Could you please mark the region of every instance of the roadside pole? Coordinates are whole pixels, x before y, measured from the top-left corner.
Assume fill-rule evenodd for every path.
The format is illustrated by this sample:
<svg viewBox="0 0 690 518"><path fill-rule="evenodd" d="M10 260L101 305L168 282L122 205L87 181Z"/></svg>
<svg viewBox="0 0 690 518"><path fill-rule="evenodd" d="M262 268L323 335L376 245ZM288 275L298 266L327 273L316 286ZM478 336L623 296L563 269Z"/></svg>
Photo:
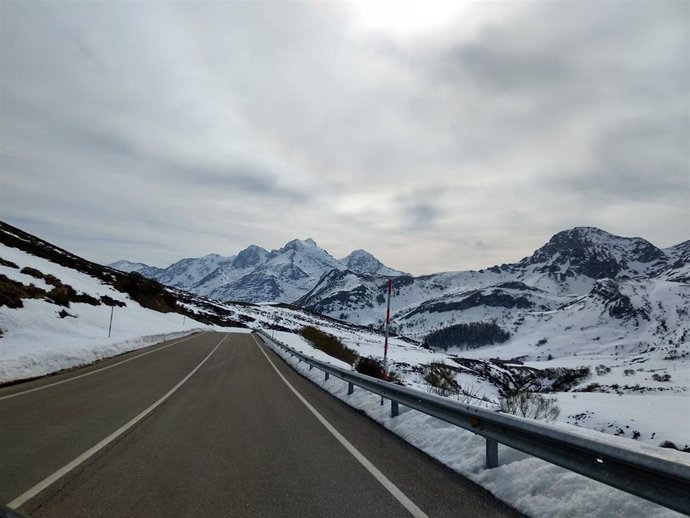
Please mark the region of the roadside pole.
<svg viewBox="0 0 690 518"><path fill-rule="evenodd" d="M387 364L388 341L389 337L390 317L390 309L392 286L392 279L389 279L388 284L388 290L387 305L386 318L385 331L384 346L383 369L383 379L387 380L388 373Z"/></svg>
<svg viewBox="0 0 690 518"><path fill-rule="evenodd" d="M111 311L109 327L108 338L112 337L111 336L112 324L113 320L114 306L111 306Z"/></svg>
<svg viewBox="0 0 690 518"><path fill-rule="evenodd" d="M390 303L392 287L392 279L389 279L388 283L388 287L387 308L386 314L384 346L383 368L382 377L385 382L388 376L387 363L388 340L389 336L390 310ZM383 405L384 403L384 398L382 395L380 404Z"/></svg>

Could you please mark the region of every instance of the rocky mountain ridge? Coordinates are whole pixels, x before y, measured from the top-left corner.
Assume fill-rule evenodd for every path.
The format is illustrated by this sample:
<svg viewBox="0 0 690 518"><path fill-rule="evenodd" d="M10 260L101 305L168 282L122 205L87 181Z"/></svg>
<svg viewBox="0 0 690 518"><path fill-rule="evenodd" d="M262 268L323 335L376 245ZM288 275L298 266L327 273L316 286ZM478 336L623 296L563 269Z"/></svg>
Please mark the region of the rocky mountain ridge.
<svg viewBox="0 0 690 518"><path fill-rule="evenodd" d="M126 271L136 271L170 286L188 290L197 294L224 301L295 303L312 311L362 324L378 324L387 277L395 277L396 318L407 320L429 308L438 313L462 311L477 307L499 308L488 313L516 309L553 310L570 302L572 298L588 295L601 279L625 280L650 277L681 281L690 278L690 240L664 250L641 238L627 238L613 235L593 227L577 227L556 234L543 246L519 262L499 265L477 271L447 272L417 277L387 267L366 250L356 250L338 261L311 239L290 241L282 248L269 251L253 244L230 258L214 254L198 258L182 259L164 270L122 260L110 266Z"/></svg>
<svg viewBox="0 0 690 518"><path fill-rule="evenodd" d="M651 292L685 292L688 288L688 242L663 250L640 238L624 238L590 227L578 227L557 234L533 254L515 263L498 265L478 271L446 272L418 277L400 276L393 280L393 321L400 332L418 337L439 327L456 323L482 321L498 321L506 327L518 327L527 315L554 315L575 304L587 304L598 315L605 310L609 318L636 322L654 313L663 318L660 311L648 308L651 293L632 299L624 293L631 290L636 293ZM296 303L308 310L365 325L381 326L385 310L385 280L352 272L333 272L322 277L317 285Z"/></svg>
<svg viewBox="0 0 690 518"><path fill-rule="evenodd" d="M196 294L223 301L260 302L276 302L291 303L306 295L322 276L332 271L355 271L360 274L383 277L404 275L403 273L388 267L367 251L357 249L340 261L318 246L312 238L303 240L295 239L270 252L257 245L251 245L234 256L226 257L215 254L197 258L183 259L163 269L122 260L108 266L125 271L136 271L169 286L190 291Z"/></svg>

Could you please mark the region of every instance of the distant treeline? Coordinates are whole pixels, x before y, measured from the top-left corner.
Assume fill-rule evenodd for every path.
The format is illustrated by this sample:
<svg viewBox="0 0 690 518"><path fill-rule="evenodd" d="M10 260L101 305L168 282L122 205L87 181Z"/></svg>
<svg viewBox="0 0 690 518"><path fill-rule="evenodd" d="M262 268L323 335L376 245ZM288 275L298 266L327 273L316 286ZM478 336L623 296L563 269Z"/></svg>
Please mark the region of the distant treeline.
<svg viewBox="0 0 690 518"><path fill-rule="evenodd" d="M446 349L450 347L455 347L476 348L486 345L504 342L509 339L510 333L504 330L494 323L482 322L473 322L454 325L430 333L423 339L423 345L437 349Z"/></svg>

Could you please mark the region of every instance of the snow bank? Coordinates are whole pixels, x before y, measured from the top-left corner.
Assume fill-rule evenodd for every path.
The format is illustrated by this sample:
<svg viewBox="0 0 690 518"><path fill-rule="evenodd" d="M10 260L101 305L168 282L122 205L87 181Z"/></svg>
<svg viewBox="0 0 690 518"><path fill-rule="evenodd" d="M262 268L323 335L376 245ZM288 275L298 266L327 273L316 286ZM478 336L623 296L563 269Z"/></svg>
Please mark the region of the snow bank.
<svg viewBox="0 0 690 518"><path fill-rule="evenodd" d="M316 369L310 371L305 363L300 363L279 348L273 348L294 370L353 407L363 411L369 416L394 433L457 472L482 486L507 504L534 518L558 518L562 517L595 518L623 517L628 518L681 518L680 514L606 485L499 444L499 460L501 465L493 469L484 469L485 442L482 437L416 411L400 407L400 416L390 418L390 405L380 405L380 397L359 388L351 395L347 396L347 383L335 377L325 380L322 372ZM689 462L686 453L657 449L664 457L685 463ZM633 441L611 437L611 440L626 442L637 448L644 447ZM579 429L579 433L596 433Z"/></svg>
<svg viewBox="0 0 690 518"><path fill-rule="evenodd" d="M193 323L194 327L182 330L180 325L173 325L169 320L165 326L161 322L135 326L138 317L145 317L128 308L114 308L127 313L127 317L121 316L121 324L129 327L116 330L116 321L114 317L112 338L107 338L107 326L110 307L95 307L82 304L73 304L69 311L77 317L61 319L55 315L57 308L43 301L24 301L25 308L21 310L4 310L0 315L0 327L5 331L0 343L0 383L36 377L89 364L99 360L204 330L199 324ZM106 319L105 325L94 325L93 312L99 310L104 315L97 315ZM139 308L147 313L152 312ZM40 327L35 324L41 322Z"/></svg>
<svg viewBox="0 0 690 518"><path fill-rule="evenodd" d="M0 274L27 284L32 283L45 289L51 289L43 281L21 273L19 269L26 266L37 269L42 273L53 275L76 290L98 298L104 295L125 303L125 307L113 307L112 331L109 338L111 307L106 305L93 306L85 303L71 303L69 309L42 299L23 299L23 308L13 309L0 307L0 383L40 376L88 364L98 360L185 335L206 328L203 324L177 313L162 313L144 308L124 294L97 279L79 271L64 267L14 248L0 244L0 257L17 264L19 268L0 265ZM60 311L66 311L68 316L61 316Z"/></svg>

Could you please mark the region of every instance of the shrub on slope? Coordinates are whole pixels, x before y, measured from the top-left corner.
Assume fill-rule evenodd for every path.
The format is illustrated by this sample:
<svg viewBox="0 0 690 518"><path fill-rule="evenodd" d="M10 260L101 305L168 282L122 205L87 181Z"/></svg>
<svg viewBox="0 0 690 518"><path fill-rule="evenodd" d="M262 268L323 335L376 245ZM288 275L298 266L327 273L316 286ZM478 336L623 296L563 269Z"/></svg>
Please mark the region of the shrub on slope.
<svg viewBox="0 0 690 518"><path fill-rule="evenodd" d="M359 358L355 351L347 347L338 339L335 336L325 333L314 327L307 326L301 329L300 334L314 345L314 347L322 351L331 356L341 360L351 365Z"/></svg>
<svg viewBox="0 0 690 518"><path fill-rule="evenodd" d="M469 348L476 348L486 345L505 342L510 337L510 333L505 331L495 323L485 322L472 322L454 325L432 332L425 336L423 343L427 347L445 349L455 346Z"/></svg>

